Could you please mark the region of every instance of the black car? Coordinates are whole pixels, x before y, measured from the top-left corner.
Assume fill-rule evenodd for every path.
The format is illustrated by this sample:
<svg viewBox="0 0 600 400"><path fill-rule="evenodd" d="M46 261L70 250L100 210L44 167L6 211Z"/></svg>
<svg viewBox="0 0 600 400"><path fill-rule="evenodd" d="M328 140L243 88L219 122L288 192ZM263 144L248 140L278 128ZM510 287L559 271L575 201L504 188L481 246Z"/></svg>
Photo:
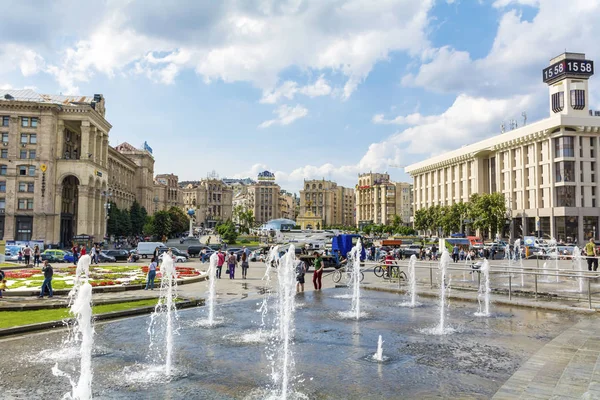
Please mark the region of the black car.
<svg viewBox="0 0 600 400"><path fill-rule="evenodd" d="M106 262L116 262L116 261L115 257L106 254L104 253L106 252L102 251L98 254L98 258L99 262L105 263Z"/></svg>
<svg viewBox="0 0 600 400"><path fill-rule="evenodd" d="M113 250L107 250L103 251L104 254L108 256L114 257L116 261L126 261L128 260L130 255L129 251L122 249L117 249ZM139 256L137 254L133 254L133 258L135 262L139 260Z"/></svg>
<svg viewBox="0 0 600 400"><path fill-rule="evenodd" d="M207 254L212 254L215 250L208 246L204 245L191 245L193 246L189 246L187 250L187 255L188 253L189 257L199 256L199 255L203 249L207 249Z"/></svg>
<svg viewBox="0 0 600 400"><path fill-rule="evenodd" d="M177 256L181 256L186 258L186 259L190 258L190 255L188 253L178 249L179 248L172 247L171 250L173 255ZM163 253L169 250L169 248L165 247L161 248L159 248L158 251L159 256Z"/></svg>
<svg viewBox="0 0 600 400"><path fill-rule="evenodd" d="M46 260L50 263L59 263L64 262L64 261L57 258L57 257L50 253L43 253L43 251L40 255L41 261L45 261Z"/></svg>

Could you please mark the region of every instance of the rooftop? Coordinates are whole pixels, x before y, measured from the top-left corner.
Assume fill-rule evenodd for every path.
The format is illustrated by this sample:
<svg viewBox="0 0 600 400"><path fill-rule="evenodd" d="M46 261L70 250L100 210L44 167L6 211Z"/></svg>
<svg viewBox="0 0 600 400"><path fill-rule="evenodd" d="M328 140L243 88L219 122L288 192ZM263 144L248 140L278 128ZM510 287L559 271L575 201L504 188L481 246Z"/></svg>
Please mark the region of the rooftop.
<svg viewBox="0 0 600 400"><path fill-rule="evenodd" d="M30 89L11 89L9 90L0 90L0 101L22 101L53 104L65 105L90 104L95 101L100 101L101 95L88 96L74 95L56 95L40 94Z"/></svg>

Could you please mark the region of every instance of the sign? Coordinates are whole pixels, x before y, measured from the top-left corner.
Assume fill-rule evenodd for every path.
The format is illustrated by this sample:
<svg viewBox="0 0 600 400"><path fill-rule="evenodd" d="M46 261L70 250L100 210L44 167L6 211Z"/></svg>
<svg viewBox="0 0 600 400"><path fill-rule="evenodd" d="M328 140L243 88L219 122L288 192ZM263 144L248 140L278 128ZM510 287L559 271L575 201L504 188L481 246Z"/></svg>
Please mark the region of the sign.
<svg viewBox="0 0 600 400"><path fill-rule="evenodd" d="M590 60L585 60L565 59L554 64L544 69L542 73L543 81L545 83L551 83L561 79L567 75L575 75L584 78L588 78L594 74L594 63Z"/></svg>
<svg viewBox="0 0 600 400"><path fill-rule="evenodd" d="M275 175L272 173L268 171L262 171L264 172L259 173L257 178L259 182L260 181L275 181Z"/></svg>
<svg viewBox="0 0 600 400"><path fill-rule="evenodd" d="M44 250L44 241L42 240L19 241L17 241L11 240L13 241L7 241L5 242L5 246L17 246L24 247L27 245L32 248L36 245L38 245L40 249L40 250Z"/></svg>
<svg viewBox="0 0 600 400"><path fill-rule="evenodd" d="M535 245L535 236L525 236L524 239L524 245L530 247L534 247Z"/></svg>
<svg viewBox="0 0 600 400"><path fill-rule="evenodd" d="M95 175L99 177L102 177L103 175L101 171L97 170L95 170Z"/></svg>
<svg viewBox="0 0 600 400"><path fill-rule="evenodd" d="M41 164L40 168L42 172L46 172L47 168L47 166L45 164Z"/></svg>
<svg viewBox="0 0 600 400"><path fill-rule="evenodd" d="M145 140L143 147L143 149L147 151L152 154L153 152L152 148L148 145L146 141Z"/></svg>

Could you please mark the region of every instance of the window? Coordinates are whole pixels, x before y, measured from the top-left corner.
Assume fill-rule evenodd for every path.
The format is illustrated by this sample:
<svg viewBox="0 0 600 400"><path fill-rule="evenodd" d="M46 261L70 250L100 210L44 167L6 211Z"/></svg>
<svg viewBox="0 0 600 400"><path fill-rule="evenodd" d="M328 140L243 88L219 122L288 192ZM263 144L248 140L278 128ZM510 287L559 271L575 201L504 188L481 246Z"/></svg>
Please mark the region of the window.
<svg viewBox="0 0 600 400"><path fill-rule="evenodd" d="M30 134L29 143L32 144L37 144L37 134Z"/></svg>
<svg viewBox="0 0 600 400"><path fill-rule="evenodd" d="M30 125L29 121L29 117L21 117L21 126L24 127L29 127Z"/></svg>
<svg viewBox="0 0 600 400"><path fill-rule="evenodd" d="M22 159L26 159L27 157L27 150L20 150L20 157L18 158Z"/></svg>
<svg viewBox="0 0 600 400"><path fill-rule="evenodd" d="M21 241L30 241L32 236L33 217L16 217L16 240Z"/></svg>
<svg viewBox="0 0 600 400"><path fill-rule="evenodd" d="M564 109L564 92L560 92L552 94L551 100L552 104L552 109L554 113L558 113Z"/></svg>
<svg viewBox="0 0 600 400"><path fill-rule="evenodd" d="M574 137L570 136L564 136L554 139L555 143L555 157L559 158L560 157L574 157Z"/></svg>
<svg viewBox="0 0 600 400"><path fill-rule="evenodd" d="M584 109L585 105L585 91L580 89L575 89L577 90L572 90L570 91L571 103L571 107L576 110L580 110Z"/></svg>
<svg viewBox="0 0 600 400"><path fill-rule="evenodd" d="M27 210L33 210L33 204L34 200L32 199L27 199Z"/></svg>
<svg viewBox="0 0 600 400"><path fill-rule="evenodd" d="M7 132L3 132L5 133L2 133L2 143L8 143L9 135Z"/></svg>
<svg viewBox="0 0 600 400"><path fill-rule="evenodd" d="M19 199L18 202L18 209L21 210L25 210L27 206L27 200L25 199Z"/></svg>
<svg viewBox="0 0 600 400"><path fill-rule="evenodd" d="M35 159L36 157L36 151L34 150L30 150L29 153L29 159Z"/></svg>
<svg viewBox="0 0 600 400"><path fill-rule="evenodd" d="M575 186L563 186L561 187L556 187L556 207L575 207Z"/></svg>
<svg viewBox="0 0 600 400"><path fill-rule="evenodd" d="M8 151L7 149L3 149L1 150L0 151L0 158L7 159L8 157Z"/></svg>
<svg viewBox="0 0 600 400"><path fill-rule="evenodd" d="M37 128L38 122L38 118L36 117L32 117L31 120L31 127L35 128L36 126Z"/></svg>
<svg viewBox="0 0 600 400"><path fill-rule="evenodd" d="M0 191L1 193L5 193L6 191L6 182L4 181L0 181Z"/></svg>
<svg viewBox="0 0 600 400"><path fill-rule="evenodd" d="M18 167L19 169L19 175L22 176L26 176L27 174L27 166L20 166Z"/></svg>
<svg viewBox="0 0 600 400"><path fill-rule="evenodd" d="M7 166L5 165L0 165L0 175L7 175Z"/></svg>
<svg viewBox="0 0 600 400"><path fill-rule="evenodd" d="M0 209L3 210L6 208L6 202L5 198L0 198Z"/></svg>
<svg viewBox="0 0 600 400"><path fill-rule="evenodd" d="M23 144L27 144L28 140L28 135L23 133L22 133L20 137L20 143Z"/></svg>
<svg viewBox="0 0 600 400"><path fill-rule="evenodd" d="M29 166L28 168L29 176L35 176L36 169L35 166Z"/></svg>
<svg viewBox="0 0 600 400"><path fill-rule="evenodd" d="M27 188L27 183L25 182L20 182L19 185L19 192L25 192Z"/></svg>
<svg viewBox="0 0 600 400"><path fill-rule="evenodd" d="M1 126L7 127L8 125L9 127L9 116L2 116L1 119Z"/></svg>
<svg viewBox="0 0 600 400"><path fill-rule="evenodd" d="M575 182L575 177L574 173L575 163L574 161L564 161L562 162L555 162L555 166L556 182Z"/></svg>

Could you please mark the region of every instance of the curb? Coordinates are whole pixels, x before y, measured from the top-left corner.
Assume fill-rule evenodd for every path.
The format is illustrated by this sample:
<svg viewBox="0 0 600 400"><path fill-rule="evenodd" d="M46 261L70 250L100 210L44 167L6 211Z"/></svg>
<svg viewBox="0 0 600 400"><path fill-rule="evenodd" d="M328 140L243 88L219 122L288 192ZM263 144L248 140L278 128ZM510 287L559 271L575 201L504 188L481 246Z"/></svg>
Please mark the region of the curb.
<svg viewBox="0 0 600 400"><path fill-rule="evenodd" d="M567 311L585 314L592 314L597 312L599 310L560 304L534 302L527 302L504 299L492 299L491 302L496 304L529 308L541 309L553 311ZM407 294L406 290L388 288L374 287L368 287L364 286L363 289L367 290L401 294ZM472 302L477 300L471 297L449 292L448 297L449 299ZM417 292L417 296L431 298L438 298L440 294L426 291Z"/></svg>
<svg viewBox="0 0 600 400"><path fill-rule="evenodd" d="M61 301L60 303L46 304L16 305L4 305L0 307L0 312L7 311L29 311L49 309L67 308L70 304L66 298L65 301ZM116 299L94 300L93 305L107 305L132 301L148 300L153 299L158 299L158 296L141 296L136 298L124 299Z"/></svg>
<svg viewBox="0 0 600 400"><path fill-rule="evenodd" d="M51 321L40 323L0 329L0 337L10 336L14 335L64 327L73 323L73 319L72 318L61 321ZM154 306L147 306L145 307L134 308L126 310L116 311L107 313L97 314L93 316L94 321L100 321L116 319L139 315L148 314L153 312L155 308ZM189 299L182 302L176 303L176 308L181 309L190 308L198 306L203 306L205 303L205 299L201 298L199 299Z"/></svg>
<svg viewBox="0 0 600 400"><path fill-rule="evenodd" d="M121 286L100 286L92 287L92 293L106 293L121 292L135 290L141 290L145 288L145 282L144 284ZM12 290L5 290L2 296L9 297L17 297L36 296L40 294L40 289L38 288L34 290L25 290L19 291L18 289ZM177 280L177 285L184 285L194 283L201 282L207 279L207 275L200 275L193 278L188 278L184 280L180 279ZM72 289L57 289L52 292L57 295L67 295Z"/></svg>

